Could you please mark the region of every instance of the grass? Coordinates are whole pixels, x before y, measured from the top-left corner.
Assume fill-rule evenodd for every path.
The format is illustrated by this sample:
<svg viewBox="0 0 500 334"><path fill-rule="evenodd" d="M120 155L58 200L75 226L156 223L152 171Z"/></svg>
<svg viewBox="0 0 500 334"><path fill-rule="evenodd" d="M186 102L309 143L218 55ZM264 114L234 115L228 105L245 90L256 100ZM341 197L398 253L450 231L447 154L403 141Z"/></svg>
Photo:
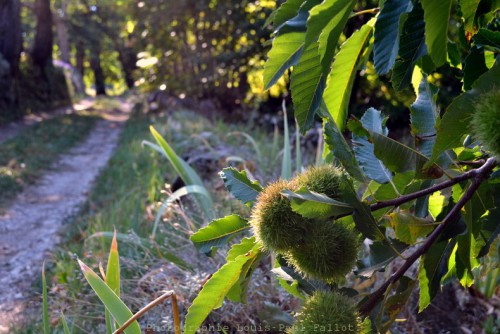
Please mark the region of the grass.
<svg viewBox="0 0 500 334"><path fill-rule="evenodd" d="M25 186L36 181L44 171L48 170L58 157L83 140L94 126L97 117L87 114L71 114L62 116L39 123L24 130L16 136L0 144L0 209L6 207Z"/></svg>
<svg viewBox="0 0 500 334"><path fill-rule="evenodd" d="M114 154L94 184L87 202L77 215L68 220L62 243L53 253L52 259L47 262L47 275L55 288L49 294L50 310L63 311L70 325L75 325L75 333L104 332L104 310L77 268L76 255L95 270L100 262L105 263L113 229L119 233L118 241L121 260L122 295L126 303L134 312L152 300L164 290L174 290L181 298L181 313L185 313L187 307L198 292L202 283L224 260L224 250L213 259L197 252L189 239L192 230L191 225L200 226L207 221L194 202L184 200L166 212L155 239L150 240L155 215L161 201L166 199L171 192L164 184L174 182L175 174L167 160L154 151L141 145L143 140L153 140L148 126L153 125L174 148L179 156L188 156L192 158L205 152L225 152L233 156L238 155L244 160L247 168L264 183L278 176L281 158L278 153L283 139L278 134L273 141L266 133L248 129L242 129L250 134L261 151L262 161L259 165L256 161L255 147L244 137L225 135L241 128L220 122L212 125L191 111L180 111L173 114L146 115L141 105L137 105L125 126ZM222 157L215 156L214 161L202 161L194 165L214 198L216 216L220 217L232 213L248 216L248 209L229 197L217 173L228 164ZM249 300L261 299L250 306L238 305L225 306L213 315L221 323L235 323L263 308L263 295L270 299L277 292L272 284L255 281ZM146 316L154 325L169 317L159 309ZM39 328L41 316L16 331L20 333L29 328ZM192 268L174 266L178 257ZM275 299L287 303L287 297L281 296Z"/></svg>

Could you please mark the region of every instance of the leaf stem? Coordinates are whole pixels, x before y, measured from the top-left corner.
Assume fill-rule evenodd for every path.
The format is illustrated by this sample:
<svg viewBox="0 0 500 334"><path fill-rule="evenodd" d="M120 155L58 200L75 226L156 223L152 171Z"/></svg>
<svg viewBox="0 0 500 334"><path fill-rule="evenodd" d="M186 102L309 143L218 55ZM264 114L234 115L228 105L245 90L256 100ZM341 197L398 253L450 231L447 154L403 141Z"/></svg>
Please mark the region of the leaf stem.
<svg viewBox="0 0 500 334"><path fill-rule="evenodd" d="M375 8L363 10L356 12L354 12L348 17L351 18L355 16L367 14L377 14L380 10L381 9L377 7Z"/></svg>
<svg viewBox="0 0 500 334"><path fill-rule="evenodd" d="M426 253L448 225L453 222L459 217L460 211L471 198L475 192L492 171L497 164L494 158L489 158L484 165L479 168L466 173L452 180L447 181L435 186L433 188L447 184L446 186L450 186L461 181L468 179L473 178L471 185L443 220L441 224L431 233L422 246L418 248L392 276L379 287L376 291L372 293L369 299L360 306L360 313L364 315L368 315L372 309L376 306L379 300L385 293L389 286L399 280L420 256ZM390 205L398 205L405 202L402 202ZM450 181L457 181L450 185ZM436 190L445 188L443 187Z"/></svg>

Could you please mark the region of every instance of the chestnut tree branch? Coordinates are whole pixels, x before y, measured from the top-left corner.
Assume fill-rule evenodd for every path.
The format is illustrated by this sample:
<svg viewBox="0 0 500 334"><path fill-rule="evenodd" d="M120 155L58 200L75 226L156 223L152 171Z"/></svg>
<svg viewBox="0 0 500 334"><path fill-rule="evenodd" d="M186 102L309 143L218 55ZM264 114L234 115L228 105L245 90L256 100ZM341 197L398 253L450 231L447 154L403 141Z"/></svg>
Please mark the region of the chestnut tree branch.
<svg viewBox="0 0 500 334"><path fill-rule="evenodd" d="M484 165L477 169L472 170L452 180L447 181L433 187L432 192L445 188L464 180L472 178L472 182L470 186L459 200L446 216L438 227L434 230L420 247L408 257L404 264L400 268L370 296L368 300L361 305L360 309L360 313L367 316L374 307L375 307L390 285L399 280L418 258L427 252L440 235L449 224L455 222L459 217L461 210L472 197L481 184L493 170L497 163L494 158L489 158ZM430 193L431 188L427 188L427 194L422 191L405 196L410 199L408 201ZM391 202L392 203L378 208L389 206L398 206L406 201L399 202L395 201L401 199L401 197L396 200L381 202L376 204ZM419 196L413 196L419 192Z"/></svg>
<svg viewBox="0 0 500 334"><path fill-rule="evenodd" d="M464 173L454 178L435 185L431 187L409 194L401 196L397 198L385 201L378 202L370 206L371 211L375 211L384 208L394 206L396 207L402 204L433 193L435 192L452 186L463 181L476 177L478 173L481 168L477 168ZM487 159L491 164L495 164L494 158ZM484 162L483 166L486 164Z"/></svg>

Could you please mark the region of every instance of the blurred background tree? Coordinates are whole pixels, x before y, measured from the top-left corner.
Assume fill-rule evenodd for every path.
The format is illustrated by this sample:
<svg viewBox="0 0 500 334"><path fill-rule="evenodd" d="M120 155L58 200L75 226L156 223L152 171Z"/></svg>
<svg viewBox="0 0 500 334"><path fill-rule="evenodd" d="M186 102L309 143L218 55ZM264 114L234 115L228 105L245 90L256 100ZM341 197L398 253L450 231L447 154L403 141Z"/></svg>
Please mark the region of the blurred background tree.
<svg viewBox="0 0 500 334"><path fill-rule="evenodd" d="M267 22L272 11L282 4L283 0L188 0L178 1L156 0L147 1L131 0L106 1L100 0L23 0L7 0L0 3L0 121L17 118L36 109L49 109L69 102L69 96L100 95L118 95L133 88L146 93L155 92L174 99L193 109L205 109L201 105L238 117L249 114L237 111L258 110L275 112L280 109L282 97L286 97L287 75L268 91L264 91L262 75L272 27ZM406 105L416 97L412 88L394 91L389 75L377 76L371 60L354 82L350 112L359 116L370 104L390 115L389 128L408 127L409 114ZM446 88L440 91L438 98L444 105L461 92L460 71L445 66L434 70L435 86ZM345 31L347 35L361 26L369 13L351 18ZM375 0L358 1L354 10L377 7L380 2ZM63 70L67 81L61 79ZM346 40L343 34L339 42ZM451 34L460 33L452 30Z"/></svg>

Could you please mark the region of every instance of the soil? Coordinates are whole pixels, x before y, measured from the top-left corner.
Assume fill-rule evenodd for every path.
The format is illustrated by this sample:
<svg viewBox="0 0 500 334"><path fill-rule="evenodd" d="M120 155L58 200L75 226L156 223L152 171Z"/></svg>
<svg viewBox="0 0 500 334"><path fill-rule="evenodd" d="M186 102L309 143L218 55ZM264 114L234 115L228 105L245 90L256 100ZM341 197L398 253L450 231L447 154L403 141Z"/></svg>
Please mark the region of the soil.
<svg viewBox="0 0 500 334"><path fill-rule="evenodd" d="M4 215L0 217L0 333L8 333L10 324L21 321L28 301L33 296L32 285L39 276L43 261L60 239L60 234L64 221L77 212L84 202L94 180L110 158L118 140L124 122L127 118L131 108L129 104L122 102L122 111L116 110L104 112L103 119L98 122L86 140L61 157L45 175L34 185L27 188L18 197Z"/></svg>

